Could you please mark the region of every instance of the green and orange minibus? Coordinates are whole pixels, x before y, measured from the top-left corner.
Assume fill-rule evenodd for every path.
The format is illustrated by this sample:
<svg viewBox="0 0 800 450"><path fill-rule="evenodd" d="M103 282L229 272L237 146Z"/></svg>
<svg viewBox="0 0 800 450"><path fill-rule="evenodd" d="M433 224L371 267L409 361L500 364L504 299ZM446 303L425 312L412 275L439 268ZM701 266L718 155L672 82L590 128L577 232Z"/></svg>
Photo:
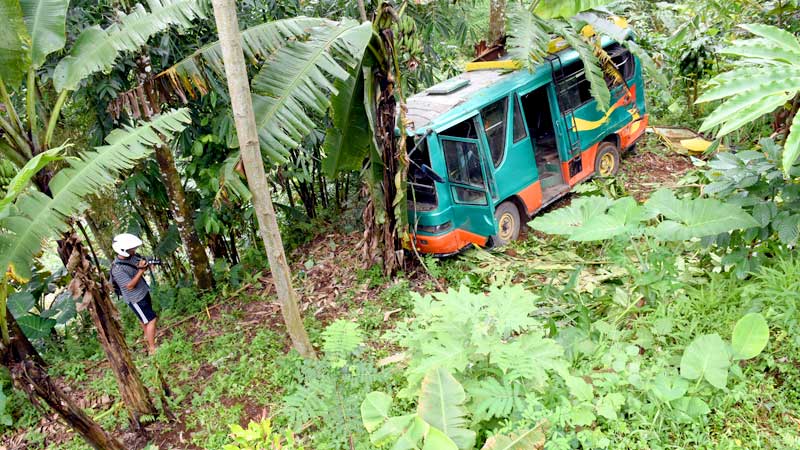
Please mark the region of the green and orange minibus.
<svg viewBox="0 0 800 450"><path fill-rule="evenodd" d="M517 238L523 221L566 194L579 183L597 175L606 177L615 175L620 167L622 153L633 146L647 128L642 70L639 60L619 43L604 38L602 44L623 79L607 80L611 93L610 105L604 112L593 98L577 52L569 48L553 52L533 70L480 69L468 71L409 98L407 104L409 158L408 199L411 235L408 242L421 252L441 256L454 254L474 245L483 247L501 245ZM505 62L499 61L489 66L502 67Z"/></svg>

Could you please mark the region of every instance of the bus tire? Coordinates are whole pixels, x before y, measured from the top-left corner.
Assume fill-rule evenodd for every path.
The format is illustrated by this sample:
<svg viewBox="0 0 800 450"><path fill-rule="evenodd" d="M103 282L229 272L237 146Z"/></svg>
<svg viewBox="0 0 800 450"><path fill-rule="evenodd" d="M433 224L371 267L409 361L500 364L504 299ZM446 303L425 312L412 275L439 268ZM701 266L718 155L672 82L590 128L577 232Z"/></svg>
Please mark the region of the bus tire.
<svg viewBox="0 0 800 450"><path fill-rule="evenodd" d="M595 162L595 175L599 177L613 177L620 171L620 154L619 150L615 144L611 142L603 142L599 145Z"/></svg>
<svg viewBox="0 0 800 450"><path fill-rule="evenodd" d="M495 217L498 227L498 232L492 238L492 243L494 247L498 247L503 246L514 240L518 239L521 227L521 220L519 211L516 205L511 201L506 201L497 206L495 213Z"/></svg>

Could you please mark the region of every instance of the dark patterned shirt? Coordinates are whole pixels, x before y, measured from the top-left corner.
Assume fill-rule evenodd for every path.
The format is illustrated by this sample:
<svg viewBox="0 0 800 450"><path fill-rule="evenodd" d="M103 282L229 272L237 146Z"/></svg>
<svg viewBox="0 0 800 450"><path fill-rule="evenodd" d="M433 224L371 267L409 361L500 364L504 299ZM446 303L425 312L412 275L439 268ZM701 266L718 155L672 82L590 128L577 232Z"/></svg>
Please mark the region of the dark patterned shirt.
<svg viewBox="0 0 800 450"><path fill-rule="evenodd" d="M125 260L115 259L113 266L112 264L111 274L119 287L125 302L129 304L133 303L137 303L143 299L149 291L149 286L145 280L143 275L134 288L129 290L127 286L135 276L138 271L137 267L132 267L126 264L119 264L118 261L123 261L126 263L136 266L141 259L138 255L135 255Z"/></svg>

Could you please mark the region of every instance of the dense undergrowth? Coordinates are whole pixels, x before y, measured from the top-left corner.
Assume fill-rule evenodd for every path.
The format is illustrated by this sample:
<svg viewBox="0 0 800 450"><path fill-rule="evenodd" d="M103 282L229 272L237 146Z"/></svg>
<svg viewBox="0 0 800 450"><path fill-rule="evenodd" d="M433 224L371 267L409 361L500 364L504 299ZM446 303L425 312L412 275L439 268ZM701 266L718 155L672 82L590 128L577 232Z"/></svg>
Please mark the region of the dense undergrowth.
<svg viewBox="0 0 800 450"><path fill-rule="evenodd" d="M382 293L357 306L350 291L338 295L344 307L333 317L317 320L309 314L306 325L323 358L309 362L286 350L287 342L278 323L265 318L262 297L244 291L229 299L239 286L259 282L255 276L223 284L218 293L196 296L189 287L163 289L157 294L166 332L154 361L139 357L145 380L154 391L159 387L155 364L164 368L172 393L168 401L180 425L172 430L155 429L150 448L249 448L256 442L281 442L284 448L371 448L403 437L412 441L435 440L435 434L424 431L443 419L462 431L459 448L501 442L503 436L520 436L551 448L797 448L798 396L793 388L799 381L796 294L800 277L800 260L787 248L776 248L747 276L720 263L720 248L690 243L648 243L638 251L609 242L574 242L530 232L527 238L499 252L473 251L451 260L424 259L431 276L424 281L386 280L378 270L360 270L354 291L366 285ZM128 420L118 404L114 376L102 369L103 353L87 336L67 336L46 353L54 372L90 399L112 399L89 410L105 427L126 429ZM734 325L748 313L761 313L769 326L769 340L762 354L737 361L730 350ZM42 416L16 394L9 399L16 426L29 429L23 440L28 448L84 448L79 438L56 440L36 430ZM440 388L448 411L446 420L433 413L422 385ZM684 366L687 353L716 368L716 375L691 376ZM129 343L137 349L138 325L123 312ZM448 292L435 294L437 282L449 286ZM438 384L430 380L433 368L441 370Z"/></svg>

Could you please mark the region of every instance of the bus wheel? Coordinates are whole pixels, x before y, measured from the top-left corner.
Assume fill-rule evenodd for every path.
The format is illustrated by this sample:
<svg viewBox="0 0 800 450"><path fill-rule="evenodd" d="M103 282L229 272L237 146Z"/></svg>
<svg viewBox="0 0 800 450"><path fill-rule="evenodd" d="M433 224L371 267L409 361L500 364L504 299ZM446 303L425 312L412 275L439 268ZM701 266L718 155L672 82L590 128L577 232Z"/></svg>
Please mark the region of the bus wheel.
<svg viewBox="0 0 800 450"><path fill-rule="evenodd" d="M599 145L595 163L595 171L597 176L602 177L610 177L614 176L619 172L620 164L620 155L616 145L610 142L604 142Z"/></svg>
<svg viewBox="0 0 800 450"><path fill-rule="evenodd" d="M495 217L498 227L497 234L493 236L492 241L495 247L503 246L518 238L520 233L521 223L519 211L515 204L509 201L505 201L495 209Z"/></svg>

